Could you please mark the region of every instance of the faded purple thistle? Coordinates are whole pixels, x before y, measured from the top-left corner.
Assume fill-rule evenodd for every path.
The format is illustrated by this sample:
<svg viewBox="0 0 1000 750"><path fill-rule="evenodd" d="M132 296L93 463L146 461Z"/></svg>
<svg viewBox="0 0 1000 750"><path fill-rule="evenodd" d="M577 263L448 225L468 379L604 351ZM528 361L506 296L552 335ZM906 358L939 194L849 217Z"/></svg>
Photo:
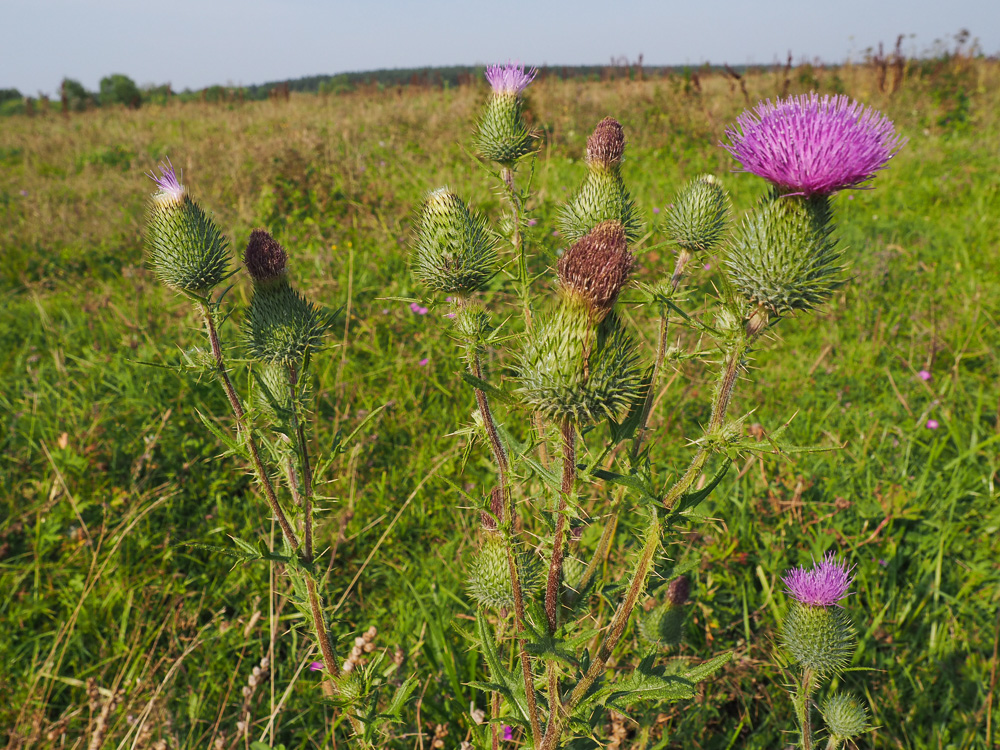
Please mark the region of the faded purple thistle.
<svg viewBox="0 0 1000 750"><path fill-rule="evenodd" d="M745 170L770 181L789 194L802 195L828 195L841 189L858 187L880 171L907 141L896 134L893 123L883 114L843 95L821 97L814 93L758 104L753 111L745 111L725 133L731 144L722 144Z"/></svg>
<svg viewBox="0 0 1000 750"><path fill-rule="evenodd" d="M848 594L848 590L855 577L851 575L854 566L848 567L846 562L838 561L831 550L817 563L815 561L811 569L795 568L787 572L782 580L788 593L799 602L806 605L827 607L837 605Z"/></svg>
<svg viewBox="0 0 1000 750"><path fill-rule="evenodd" d="M158 189L158 193L153 197L169 202L179 202L183 199L185 192L184 186L180 182L172 165L168 157L157 166L162 174L158 178L152 170L146 174L154 181Z"/></svg>
<svg viewBox="0 0 1000 750"><path fill-rule="evenodd" d="M504 65L497 64L489 66L485 69L485 76L495 94L508 94L519 95L533 81L537 74L537 69L533 68L526 71L524 65L508 62Z"/></svg>

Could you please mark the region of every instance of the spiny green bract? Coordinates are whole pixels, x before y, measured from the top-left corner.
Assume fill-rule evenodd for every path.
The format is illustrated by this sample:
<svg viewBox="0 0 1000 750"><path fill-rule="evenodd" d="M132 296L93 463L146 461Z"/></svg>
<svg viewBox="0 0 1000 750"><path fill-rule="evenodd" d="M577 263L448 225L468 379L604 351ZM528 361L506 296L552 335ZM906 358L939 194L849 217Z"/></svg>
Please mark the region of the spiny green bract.
<svg viewBox="0 0 1000 750"><path fill-rule="evenodd" d="M487 532L484 536L483 542L471 560L467 582L467 591L480 605L497 609L512 607L514 603L506 545L499 533ZM519 581L526 598L537 588L541 581L541 569L538 559L532 553L521 552L517 554Z"/></svg>
<svg viewBox="0 0 1000 750"><path fill-rule="evenodd" d="M321 347L327 325L324 317L314 305L306 300L285 281L256 288L247 309L243 326L245 344L252 359L285 367L299 365L309 351Z"/></svg>
<svg viewBox="0 0 1000 750"><path fill-rule="evenodd" d="M821 712L828 731L832 737L838 740L850 740L866 732L870 727L866 707L853 695L849 693L836 693L825 700L822 705Z"/></svg>
<svg viewBox="0 0 1000 750"><path fill-rule="evenodd" d="M779 315L796 310L807 310L822 304L843 281L840 254L832 237L831 215L828 198L824 197L805 198L794 196L782 196L772 191L745 220L731 239L724 265L733 286L745 299Z"/></svg>
<svg viewBox="0 0 1000 750"><path fill-rule="evenodd" d="M622 225L629 243L635 242L641 235L642 225L637 209L622 178L617 164L607 167L595 163L588 165L588 173L578 193L562 208L557 221L560 232L567 241L574 242L585 236L599 224L609 220L617 221Z"/></svg>
<svg viewBox="0 0 1000 750"><path fill-rule="evenodd" d="M148 262L161 282L177 290L204 295L226 278L229 259L227 250L228 241L213 221L189 197L185 196L178 201L151 201L148 209L146 240Z"/></svg>
<svg viewBox="0 0 1000 750"><path fill-rule="evenodd" d="M510 165L533 150L534 142L534 134L524 121L522 115L523 102L517 94L509 93L493 94L485 106L478 122L474 145L479 154L485 158L506 166Z"/></svg>
<svg viewBox="0 0 1000 750"><path fill-rule="evenodd" d="M847 666L855 645L855 630L847 614L842 608L834 606L828 607L807 605L793 602L781 626L781 641L796 663L821 675L832 675L840 672Z"/></svg>
<svg viewBox="0 0 1000 750"><path fill-rule="evenodd" d="M666 216L667 233L676 244L688 252L708 251L720 241L725 231L729 209L729 202L727 194L720 182L713 175L701 175L688 183L676 197Z"/></svg>
<svg viewBox="0 0 1000 750"><path fill-rule="evenodd" d="M256 401L262 412L272 419L279 423L285 423L290 420L292 405L291 391L289 383L289 372L288 367L275 363L264 362L254 368ZM298 399L300 403L308 400L310 396L311 386L307 379L298 381Z"/></svg>
<svg viewBox="0 0 1000 750"><path fill-rule="evenodd" d="M620 419L629 408L640 387L640 374L634 341L613 311L595 328L586 308L564 300L548 318L542 320L527 337L519 357L519 393L525 402L551 420L558 421L568 418L583 423L606 417Z"/></svg>
<svg viewBox="0 0 1000 750"><path fill-rule="evenodd" d="M463 201L444 187L431 193L424 203L412 258L413 270L415 277L433 290L451 294L466 295L480 288L495 273L497 236L490 230L483 216L471 213Z"/></svg>
<svg viewBox="0 0 1000 750"><path fill-rule="evenodd" d="M646 613L642 613L638 619L638 628L640 637L652 644L676 645L681 642L685 614L683 605L675 605L668 601L663 603Z"/></svg>

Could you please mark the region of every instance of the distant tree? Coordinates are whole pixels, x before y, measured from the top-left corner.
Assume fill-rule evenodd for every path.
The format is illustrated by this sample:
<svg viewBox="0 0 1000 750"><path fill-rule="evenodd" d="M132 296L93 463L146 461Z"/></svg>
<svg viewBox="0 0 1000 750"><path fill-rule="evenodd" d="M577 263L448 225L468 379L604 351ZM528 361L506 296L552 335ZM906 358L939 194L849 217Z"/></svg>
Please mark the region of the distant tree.
<svg viewBox="0 0 1000 750"><path fill-rule="evenodd" d="M102 105L122 104L131 108L138 109L141 105L142 99L140 90L132 79L122 74L113 74L100 80L100 101Z"/></svg>
<svg viewBox="0 0 1000 750"><path fill-rule="evenodd" d="M96 97L92 92L88 92L82 84L74 79L64 78L61 84L61 88L62 96L69 109L76 111L84 111L90 103L95 101Z"/></svg>
<svg viewBox="0 0 1000 750"><path fill-rule="evenodd" d="M0 89L0 104L13 100L21 100L24 98L20 91L15 88L10 88L6 89Z"/></svg>

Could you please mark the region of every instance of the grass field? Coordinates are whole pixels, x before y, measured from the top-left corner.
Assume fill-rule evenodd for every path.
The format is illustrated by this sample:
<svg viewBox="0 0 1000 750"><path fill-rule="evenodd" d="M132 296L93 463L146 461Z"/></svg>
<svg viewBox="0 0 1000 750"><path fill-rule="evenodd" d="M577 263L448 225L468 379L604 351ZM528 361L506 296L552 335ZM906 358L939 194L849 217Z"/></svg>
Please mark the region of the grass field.
<svg viewBox="0 0 1000 750"><path fill-rule="evenodd" d="M192 307L159 285L143 264L144 204L153 186L142 174L168 154L192 193L216 217L239 254L251 228L266 225L289 250L296 282L320 303L344 308L333 347L315 365L317 451L385 402L362 442L332 465L322 541L337 548L327 590L340 633L378 627L377 645L405 656L403 669L422 681L393 747L430 748L438 724L450 749L463 741L484 665L461 637L472 611L459 561L476 549L478 517L461 494L492 480L482 451L465 452L473 402L439 307L422 316L391 297L420 297L406 264L413 217L425 191L446 184L495 217L501 202L468 153L471 128L485 88L465 87L442 91L398 89L227 106L200 104L3 120L0 130L0 609L0 736L11 747L244 747L237 721L291 749L347 745L335 711L320 704L308 629L286 599L281 571L242 566L190 545L275 534L252 480L199 423L197 408L228 424L226 402L218 387L138 362L178 362L179 351L203 342ZM911 66L896 93L883 93L868 67L791 71L790 91L845 92L885 111L910 141L871 190L839 195L835 202L852 279L820 313L784 322L760 348L734 407L771 432L794 415L787 437L829 451L746 460L700 509L714 520L672 540L671 555L696 559L682 654L703 658L732 649L735 659L693 702L650 707L631 727L630 747L775 748L792 740L791 708L772 658L783 570L835 546L857 567L857 594L850 602L861 640L842 684L867 697L878 727L860 746L896 748L987 748L1000 741L997 646L1000 635L1000 128L1000 65L962 58ZM605 114L619 118L630 142L624 174L652 231L639 247L640 279L652 280L674 264L658 221L682 181L708 170L724 179L738 211L748 208L764 188L757 178L739 173L717 142L747 102L733 81L705 75L696 90L683 78L614 82L542 81L529 90L529 115L545 137L535 169L536 270L552 264L560 239L552 234L559 204L582 177L585 137ZM653 415L655 462L680 471L692 455L686 440L707 417L710 389L702 365L691 362L672 371ZM782 71L746 77L749 102L784 93ZM704 258L693 278L692 307L716 280L716 258ZM253 667L267 655L271 676L246 698L240 693Z"/></svg>

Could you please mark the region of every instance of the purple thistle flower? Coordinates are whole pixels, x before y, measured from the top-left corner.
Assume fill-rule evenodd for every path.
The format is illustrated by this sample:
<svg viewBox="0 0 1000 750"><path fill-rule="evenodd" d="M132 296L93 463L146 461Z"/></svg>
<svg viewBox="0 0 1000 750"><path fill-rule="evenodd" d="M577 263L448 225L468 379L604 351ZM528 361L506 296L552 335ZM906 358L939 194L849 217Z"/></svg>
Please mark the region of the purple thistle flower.
<svg viewBox="0 0 1000 750"><path fill-rule="evenodd" d="M858 187L880 171L907 141L896 134L892 121L875 109L866 107L844 95L822 97L812 94L759 103L753 111L745 111L726 132L731 144L720 144L748 171L766 179L791 194L806 195L827 195L844 188Z"/></svg>
<svg viewBox="0 0 1000 750"><path fill-rule="evenodd" d="M503 725L503 730L502 739L506 741L511 741L514 739L513 734L513 728L509 725Z"/></svg>
<svg viewBox="0 0 1000 750"><path fill-rule="evenodd" d="M839 601L848 595L848 590L855 577L851 575L854 566L848 567L847 563L838 561L833 552L828 552L818 563L814 562L812 569L795 568L787 572L782 579L788 593L799 602L806 605L827 607L835 605L839 606Z"/></svg>
<svg viewBox="0 0 1000 750"><path fill-rule="evenodd" d="M938 421L934 419L929 419L926 423L926 428L932 430L938 429L940 425Z"/></svg>
<svg viewBox="0 0 1000 750"><path fill-rule="evenodd" d="M923 370L918 371L917 375L919 379L926 382L932 380L932 375L929 371L921 369Z"/></svg>
<svg viewBox="0 0 1000 750"><path fill-rule="evenodd" d="M185 190L178 178L168 157L156 167L161 171L161 176L157 177L153 171L146 173L155 183L159 191L156 197L162 197L172 202L180 202L184 196Z"/></svg>
<svg viewBox="0 0 1000 750"><path fill-rule="evenodd" d="M428 358L424 358L419 361L419 366L423 367L427 365L429 361L429 359Z"/></svg>
<svg viewBox="0 0 1000 750"><path fill-rule="evenodd" d="M508 61L505 65L496 64L489 66L485 69L485 76L495 94L507 94L520 95L527 86L533 81L537 74L537 69L533 68L526 71L523 65Z"/></svg>

